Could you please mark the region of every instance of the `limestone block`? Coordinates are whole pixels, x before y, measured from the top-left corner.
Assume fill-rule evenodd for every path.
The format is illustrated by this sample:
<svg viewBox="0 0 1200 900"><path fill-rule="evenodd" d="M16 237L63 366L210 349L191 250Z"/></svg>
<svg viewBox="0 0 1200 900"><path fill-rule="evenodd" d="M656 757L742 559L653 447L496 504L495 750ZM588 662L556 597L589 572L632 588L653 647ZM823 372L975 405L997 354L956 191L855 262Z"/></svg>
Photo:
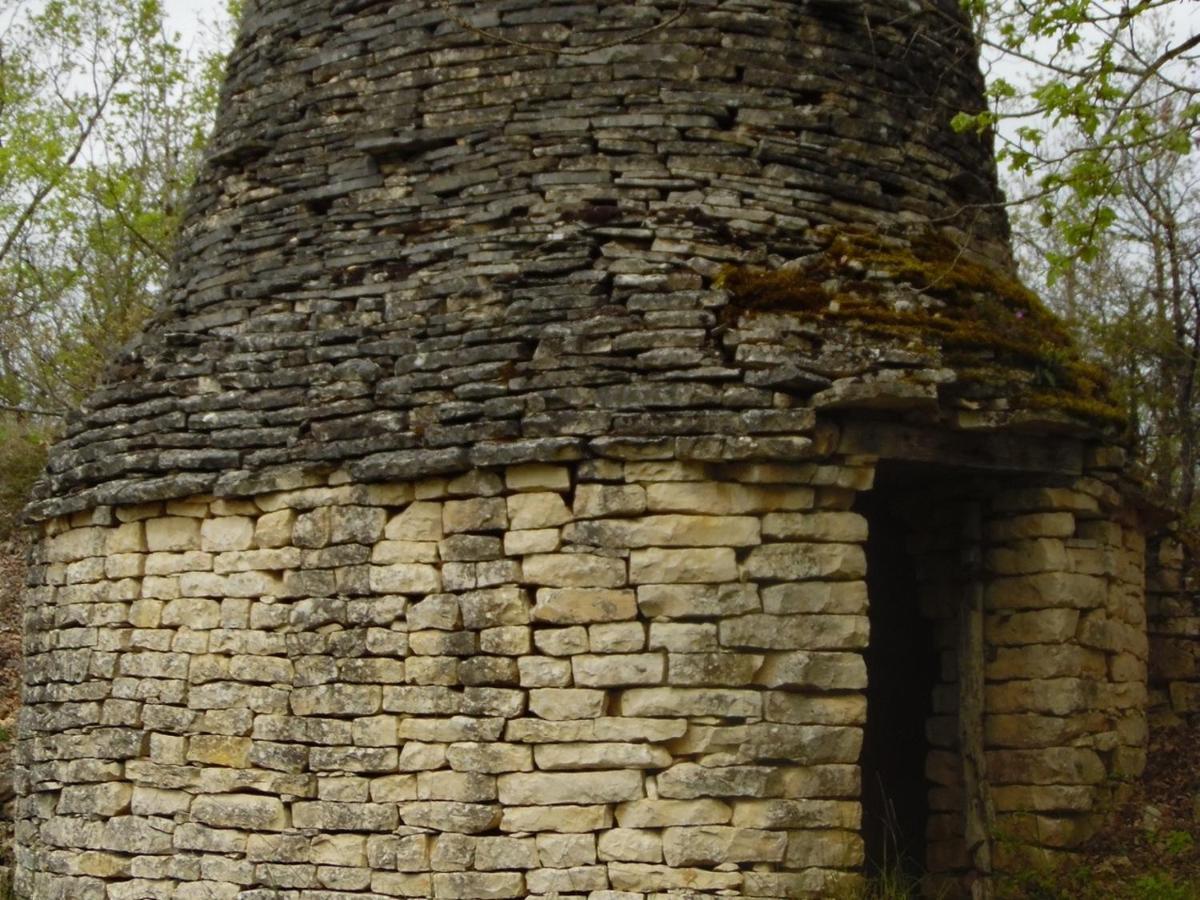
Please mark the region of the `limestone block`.
<svg viewBox="0 0 1200 900"><path fill-rule="evenodd" d="M523 771L530 771L533 767L533 751L531 747L518 744L500 743L461 742L452 744L446 748L445 759L454 771L494 774Z"/></svg>
<svg viewBox="0 0 1200 900"><path fill-rule="evenodd" d="M510 656L518 656L530 653L532 646L532 631L529 627L508 625L485 628L479 633L479 649L481 653Z"/></svg>
<svg viewBox="0 0 1200 900"><path fill-rule="evenodd" d="M589 648L596 653L628 653L644 650L646 645L646 626L641 622L612 622L589 625L587 630Z"/></svg>
<svg viewBox="0 0 1200 900"><path fill-rule="evenodd" d="M560 494L552 492L518 493L507 498L508 526L514 530L541 529L557 527L571 521L572 515L563 500Z"/></svg>
<svg viewBox="0 0 1200 900"><path fill-rule="evenodd" d="M855 653L793 651L766 654L766 659L757 676L757 683L774 688L786 687L819 690L861 690L867 687L867 674L865 662L861 656Z"/></svg>
<svg viewBox="0 0 1200 900"><path fill-rule="evenodd" d="M659 798L675 800L695 800L701 798L736 797L758 797L769 796L772 792L772 783L775 773L773 767L761 766L701 766L695 763L685 762L676 764L657 775L656 782ZM621 824L628 825L633 824L627 820ZM698 824L690 822L682 824Z"/></svg>
<svg viewBox="0 0 1200 900"><path fill-rule="evenodd" d="M627 716L718 716L752 718L762 717L762 693L755 690L716 690L704 688L649 687L624 690L620 697L621 714Z"/></svg>
<svg viewBox="0 0 1200 900"><path fill-rule="evenodd" d="M391 869L407 872L421 872L428 871L430 854L432 842L430 836L425 834L395 835L371 835L366 837L366 853L368 864L375 869Z"/></svg>
<svg viewBox="0 0 1200 900"><path fill-rule="evenodd" d="M99 557L105 555L110 533L109 529L98 527L72 529L51 537L46 541L45 550L47 560L51 562L71 562L90 557ZM179 549L192 549L191 546Z"/></svg>
<svg viewBox="0 0 1200 900"><path fill-rule="evenodd" d="M129 811L134 789L129 785L119 782L75 785L65 785L60 792L56 812L61 815L82 814L104 817L111 817ZM148 813L138 812L137 815L145 815Z"/></svg>
<svg viewBox="0 0 1200 900"><path fill-rule="evenodd" d="M752 584L648 584L637 587L637 604L643 615L649 618L662 617L721 616L734 615L745 612L757 611L760 607L758 588Z"/></svg>
<svg viewBox="0 0 1200 900"><path fill-rule="evenodd" d="M185 626L195 630L215 629L221 626L221 606L216 600L197 597L185 597L168 601L162 608L160 620L163 627L174 627Z"/></svg>
<svg viewBox="0 0 1200 900"><path fill-rule="evenodd" d="M348 505L332 507L330 515L330 542L334 544L351 543L371 545L378 541L384 529L386 514L384 510L377 507Z"/></svg>
<svg viewBox="0 0 1200 900"><path fill-rule="evenodd" d="M293 714L300 716L326 715L343 716L370 716L381 712L381 688L377 685L326 684L310 687L295 688L290 694L290 704Z"/></svg>
<svg viewBox="0 0 1200 900"><path fill-rule="evenodd" d="M867 645L869 628L867 616L802 614L788 616L750 615L722 620L719 625L720 642L723 647L758 649L809 649L813 650L862 648Z"/></svg>
<svg viewBox="0 0 1200 900"><path fill-rule="evenodd" d="M769 691L766 696L764 713L766 720L794 724L863 725L866 719L866 698L859 695L800 694L787 691Z"/></svg>
<svg viewBox="0 0 1200 900"><path fill-rule="evenodd" d="M752 578L786 581L799 581L819 579L851 580L864 578L866 574L866 559L862 546L855 544L827 543L773 543L752 549L746 561L746 571Z"/></svg>
<svg viewBox="0 0 1200 900"><path fill-rule="evenodd" d="M446 501L443 506L442 527L446 534L474 532L501 531L509 525L505 499L496 497L475 497L470 499Z"/></svg>
<svg viewBox="0 0 1200 900"><path fill-rule="evenodd" d="M474 868L480 871L492 871L504 869L528 869L537 868L539 864L535 839L531 837L525 838L501 837L483 837L474 840Z"/></svg>
<svg viewBox="0 0 1200 900"><path fill-rule="evenodd" d="M867 520L859 514L850 512L836 512L813 511L796 513L770 513L762 518L762 536L775 540L853 543L864 543L867 538Z"/></svg>
<svg viewBox="0 0 1200 900"><path fill-rule="evenodd" d="M458 597L464 627L470 629L480 629L498 626L525 625L530 621L530 603L527 590L511 585L496 588L466 592Z"/></svg>
<svg viewBox="0 0 1200 900"><path fill-rule="evenodd" d="M582 484L577 486L573 504L573 513L576 518L582 519L612 516L638 515L646 510L646 498L645 489L639 485L625 485L615 486L596 484Z"/></svg>
<svg viewBox="0 0 1200 900"><path fill-rule="evenodd" d="M868 605L868 598L866 582L856 581L819 582L815 581L775 584L761 589L763 609L766 613L775 615L816 614L838 614L865 615Z"/></svg>
<svg viewBox="0 0 1200 900"><path fill-rule="evenodd" d="M419 630L434 629L450 631L458 629L462 623L458 596L453 594L435 594L408 606L406 618L408 626L411 630Z"/></svg>
<svg viewBox="0 0 1200 900"><path fill-rule="evenodd" d="M341 834L339 835L318 835L311 841L311 862L331 866L347 866L364 867L369 865L367 854L367 837L360 835Z"/></svg>
<svg viewBox="0 0 1200 900"><path fill-rule="evenodd" d="M606 588L622 587L626 582L626 565L622 559L583 553L560 553L556 554L537 554L525 557L522 562L523 582L530 584L564 588L585 588L589 587Z"/></svg>
<svg viewBox="0 0 1200 900"><path fill-rule="evenodd" d="M501 817L501 808L493 804L482 804L451 801L424 801L401 804L399 808L400 818L409 826L465 834L476 834L489 831L497 827Z"/></svg>
<svg viewBox="0 0 1200 900"><path fill-rule="evenodd" d="M202 520L188 517L170 516L160 518L150 519L145 522L145 532L147 549L152 552L157 551L184 551L201 549L200 532Z"/></svg>
<svg viewBox="0 0 1200 900"><path fill-rule="evenodd" d="M187 812L193 800L193 794L180 790L166 790L140 785L132 789L130 810L134 815L145 816L161 816L170 817Z"/></svg>
<svg viewBox="0 0 1200 900"><path fill-rule="evenodd" d="M996 810L1002 812L1088 812L1094 808L1098 799L1096 790L1087 785L1040 785L1036 786L1010 785L993 787L991 793Z"/></svg>
<svg viewBox="0 0 1200 900"><path fill-rule="evenodd" d="M1083 609L1103 606L1107 599L1107 580L1097 576L1056 571L1020 576L994 578L989 580L985 588L985 603L988 610L1066 608Z"/></svg>
<svg viewBox="0 0 1200 900"><path fill-rule="evenodd" d="M637 601L633 591L596 588L539 588L536 594L536 601L532 611L532 618L537 621L565 624L585 624L633 619L637 614Z"/></svg>
<svg viewBox="0 0 1200 900"><path fill-rule="evenodd" d="M232 551L248 549L253 545L255 525L254 520L245 516L223 516L218 518L204 520L200 527L200 549L208 551Z"/></svg>
<svg viewBox="0 0 1200 900"><path fill-rule="evenodd" d="M103 560L104 576L110 579L133 578L144 575L146 557L141 553L122 553L110 555Z"/></svg>
<svg viewBox="0 0 1200 900"><path fill-rule="evenodd" d="M560 834L547 832L537 834L535 839L539 862L542 867L557 868L567 868L594 864L597 860L596 837L590 834Z"/></svg>
<svg viewBox="0 0 1200 900"><path fill-rule="evenodd" d="M190 812L192 819L202 824L220 828L237 828L261 831L283 831L289 826L287 811L279 798L252 794L229 793L217 795L200 795L193 801Z"/></svg>
<svg viewBox="0 0 1200 900"><path fill-rule="evenodd" d="M994 543L1044 537L1057 538L1070 538L1076 533L1076 517L1070 512L1046 512L1012 516L987 522L984 531L986 538Z"/></svg>
<svg viewBox="0 0 1200 900"><path fill-rule="evenodd" d="M434 897L432 877L430 873L417 873L413 874L379 871L372 871L370 884L372 892L389 896L423 898Z"/></svg>
<svg viewBox="0 0 1200 900"><path fill-rule="evenodd" d="M1015 713L1028 712L1064 716L1089 709L1108 706L1101 693L1102 687L1094 680L1072 677L1062 678L1027 680L1014 680L985 686L985 697L989 712L1000 713Z"/></svg>
<svg viewBox="0 0 1200 900"><path fill-rule="evenodd" d="M655 622L650 625L649 634L649 649L664 649L680 653L693 653L719 650L716 623L660 622Z"/></svg>
<svg viewBox="0 0 1200 900"><path fill-rule="evenodd" d="M372 778L370 782L370 801L377 803L407 801L416 799L416 776L411 774L398 774Z"/></svg>
<svg viewBox="0 0 1200 900"><path fill-rule="evenodd" d="M519 556L533 554L553 553L560 549L562 537L558 528L536 528L528 530L510 531L505 533L503 540L503 552L508 556Z"/></svg>
<svg viewBox="0 0 1200 900"><path fill-rule="evenodd" d="M107 555L131 553L142 553L147 550L144 527L141 521L124 523L107 531L105 549ZM87 541L83 541L86 550ZM56 537L51 543L60 539Z"/></svg>
<svg viewBox="0 0 1200 900"><path fill-rule="evenodd" d="M1105 677L1108 671L1106 656L1102 651L1083 647L1070 643L1061 644L1046 643L1027 646L998 646L986 663L985 674L989 680L998 681L1017 679L1036 679L1066 677L1078 675L1100 679Z"/></svg>
<svg viewBox="0 0 1200 900"><path fill-rule="evenodd" d="M255 523L254 536L254 545L260 548L280 548L289 546L292 541L292 534L297 515L293 509L280 509L260 516Z"/></svg>
<svg viewBox="0 0 1200 900"><path fill-rule="evenodd" d="M1051 747L1038 750L997 750L986 753L989 776L995 785L1092 785L1101 783L1107 776L1104 764L1094 750L1081 747Z"/></svg>
<svg viewBox="0 0 1200 900"><path fill-rule="evenodd" d="M527 896L524 874L517 872L443 872L432 875L433 896L450 900L460 900L460 898L517 898Z"/></svg>
<svg viewBox="0 0 1200 900"><path fill-rule="evenodd" d="M512 773L499 775L497 779L500 802L505 806L613 803L644 798L643 774L635 770L606 770L584 772Z"/></svg>
<svg viewBox="0 0 1200 900"><path fill-rule="evenodd" d="M202 734L192 736L189 741L187 760L203 764L236 768L246 768L249 764L249 756L252 743L250 738L221 735L207 735ZM205 824L216 824L211 821Z"/></svg>
<svg viewBox="0 0 1200 900"><path fill-rule="evenodd" d="M376 564L415 563L436 563L439 559L438 543L430 541L400 541L384 540L378 542L371 548L370 561Z"/></svg>
<svg viewBox="0 0 1200 900"><path fill-rule="evenodd" d="M174 823L164 818L123 815L109 818L103 823L98 840L93 843L79 843L77 838L64 846L89 846L100 849L138 855L171 853L173 849L172 830Z"/></svg>
<svg viewBox="0 0 1200 900"><path fill-rule="evenodd" d="M678 584L738 581L738 568L733 547L716 547L703 549L664 549L654 548L635 550L630 554L630 581L635 584Z"/></svg>
<svg viewBox="0 0 1200 900"><path fill-rule="evenodd" d="M548 744L535 746L533 750L537 768L544 771L588 770L622 768L627 769L653 769L668 767L672 761L671 753L663 748L641 743L602 742Z"/></svg>
<svg viewBox="0 0 1200 900"><path fill-rule="evenodd" d="M331 507L321 506L317 508L299 515L294 523L292 540L297 547L312 549L325 547L330 543L331 535Z"/></svg>
<svg viewBox="0 0 1200 900"><path fill-rule="evenodd" d="M658 515L638 518L585 520L568 526L564 529L564 538L571 542L610 548L678 547L732 547L756 545L760 543L760 526L757 517L739 516L712 516Z"/></svg>
<svg viewBox="0 0 1200 900"><path fill-rule="evenodd" d="M532 688L543 687L568 687L571 683L571 665L569 659L555 659L542 656L522 656L518 661L519 683L522 687Z"/></svg>
<svg viewBox="0 0 1200 900"><path fill-rule="evenodd" d="M399 823L396 804L387 803L360 803L317 801L299 801L292 804L291 810L294 827L301 829L313 829L324 832L357 831L393 832Z"/></svg>
<svg viewBox="0 0 1200 900"><path fill-rule="evenodd" d="M641 829L688 825L728 824L732 817L732 807L723 801L712 799L678 800L673 799L648 799L622 803L616 807L615 814L619 825L625 829Z"/></svg>
<svg viewBox="0 0 1200 900"><path fill-rule="evenodd" d="M383 566L371 565L369 579L371 590L382 593L417 594L429 594L441 590L441 580L439 571L434 565L415 564L398 564Z"/></svg>
<svg viewBox="0 0 1200 900"><path fill-rule="evenodd" d="M557 720L595 718L603 715L605 706L605 692L601 690L540 688L529 691L529 710L531 714L543 719Z"/></svg>
<svg viewBox="0 0 1200 900"><path fill-rule="evenodd" d="M417 800L449 800L472 803L486 802L496 800L496 780L493 776L481 773L450 771L421 771L417 776Z"/></svg>
<svg viewBox="0 0 1200 900"><path fill-rule="evenodd" d="M1035 538L1024 540L1014 541L1004 545L988 549L984 554L985 564L989 571L1001 575L1018 575L1042 572L1056 572L1069 570L1067 549L1061 540L1050 538Z"/></svg>
<svg viewBox="0 0 1200 900"><path fill-rule="evenodd" d="M789 868L806 869L815 867L828 868L855 868L862 865L865 855L862 837L855 832L829 829L816 829L788 832L788 844L784 862Z"/></svg>
<svg viewBox="0 0 1200 900"><path fill-rule="evenodd" d="M728 863L755 862L781 862L787 849L787 834L757 829L713 825L703 826L666 828L662 834L662 851L666 863L671 866L705 865L712 866Z"/></svg>
<svg viewBox="0 0 1200 900"><path fill-rule="evenodd" d="M536 463L531 463L506 467L504 475L506 488L513 491L564 491L569 489L571 484L570 473L568 467Z"/></svg>
<svg viewBox="0 0 1200 900"><path fill-rule="evenodd" d="M738 826L759 829L792 829L825 828L857 830L861 823L861 805L855 800L815 799L745 799L734 803L733 824Z"/></svg>
<svg viewBox="0 0 1200 900"><path fill-rule="evenodd" d="M388 540L399 541L413 541L436 542L441 540L444 535L442 524L443 518L442 504L438 502L418 501L412 503L403 511L390 519L386 524L384 534Z"/></svg>
<svg viewBox="0 0 1200 900"><path fill-rule="evenodd" d="M602 866L590 866L561 869L548 869L532 870L525 873L525 879L529 896L557 897L562 896L578 896L586 892L586 896L603 896L609 884L606 867Z"/></svg>
<svg viewBox="0 0 1200 900"><path fill-rule="evenodd" d="M721 653L668 653L668 682L673 685L684 686L709 685L715 687L731 687L748 685L754 682L755 678L765 659L762 655L725 652Z"/></svg>
<svg viewBox="0 0 1200 900"><path fill-rule="evenodd" d="M664 680L666 664L664 655L657 653L629 654L579 655L571 659L574 682L579 687L610 687L645 684L659 684Z"/></svg>
<svg viewBox="0 0 1200 900"><path fill-rule="evenodd" d="M695 513L711 515L733 515L792 510L803 510L812 508L814 495L811 488L804 487L768 486L710 482L661 482L648 485L646 491L648 510L655 511Z"/></svg>
<svg viewBox="0 0 1200 900"><path fill-rule="evenodd" d="M608 865L609 877L612 888L617 891L627 891L643 895L658 892L675 894L684 891L705 891L709 892L726 891L739 895L743 877L741 872L710 871L705 869L613 861Z"/></svg>

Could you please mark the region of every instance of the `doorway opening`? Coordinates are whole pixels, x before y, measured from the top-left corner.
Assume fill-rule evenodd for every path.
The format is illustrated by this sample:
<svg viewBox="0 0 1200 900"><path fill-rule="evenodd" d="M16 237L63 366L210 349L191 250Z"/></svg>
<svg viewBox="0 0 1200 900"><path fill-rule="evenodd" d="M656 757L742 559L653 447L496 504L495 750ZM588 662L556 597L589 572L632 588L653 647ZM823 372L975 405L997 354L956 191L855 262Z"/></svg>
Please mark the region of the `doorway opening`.
<svg viewBox="0 0 1200 900"><path fill-rule="evenodd" d="M935 692L946 679L941 663L947 629L939 629L918 569L923 558L936 554L937 548L927 527L938 518L929 496L913 489L913 472L897 478L898 472L881 470L876 489L863 495L856 507L870 523L867 547L870 642L864 654L868 672L867 715L861 759L863 826L867 876L900 870L917 879L927 871L927 835L930 823L931 732L935 724Z"/></svg>

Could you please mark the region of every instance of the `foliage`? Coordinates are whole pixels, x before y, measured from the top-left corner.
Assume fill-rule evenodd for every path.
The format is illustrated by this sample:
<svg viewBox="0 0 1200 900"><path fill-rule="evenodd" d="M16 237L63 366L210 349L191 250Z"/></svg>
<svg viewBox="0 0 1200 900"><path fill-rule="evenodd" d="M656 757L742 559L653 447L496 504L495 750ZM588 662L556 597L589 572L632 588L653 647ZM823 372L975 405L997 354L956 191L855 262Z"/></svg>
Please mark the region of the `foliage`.
<svg viewBox="0 0 1200 900"><path fill-rule="evenodd" d="M1114 205L1126 192L1126 176L1150 160L1191 154L1200 121L1200 88L1195 69L1200 40L1185 5L1169 0L1138 0L1116 4L1075 0L964 0L992 66L988 81L989 109L961 111L952 121L956 130L996 131L999 140L998 159L1027 180L1026 198L1034 201L1042 225L1056 227L1063 250L1054 261L1061 264L1076 255L1094 261L1102 251L1098 236L1116 223L1120 212ZM1074 139L1061 141L1064 130Z"/></svg>
<svg viewBox="0 0 1200 900"><path fill-rule="evenodd" d="M95 384L107 359L139 328L162 287L187 192L197 170L215 104L231 20L226 17L198 50L186 47L182 35L168 31L160 0L46 0L0 13L0 437L7 462L0 483L0 534L30 470L39 467L40 450L62 416L79 404Z"/></svg>
<svg viewBox="0 0 1200 900"><path fill-rule="evenodd" d="M1018 215L1014 220L1018 255L1026 275L1042 285L1042 296L1065 319L1094 361L1111 374L1117 392L1129 413L1138 456L1153 483L1183 509L1194 524L1200 523L1200 499L1197 495L1197 471L1200 466L1200 165L1194 157L1170 155L1126 168L1120 178L1122 191L1112 204L1117 217L1113 227L1095 243L1099 251L1094 258L1072 257L1068 242L1056 228L1031 215Z"/></svg>

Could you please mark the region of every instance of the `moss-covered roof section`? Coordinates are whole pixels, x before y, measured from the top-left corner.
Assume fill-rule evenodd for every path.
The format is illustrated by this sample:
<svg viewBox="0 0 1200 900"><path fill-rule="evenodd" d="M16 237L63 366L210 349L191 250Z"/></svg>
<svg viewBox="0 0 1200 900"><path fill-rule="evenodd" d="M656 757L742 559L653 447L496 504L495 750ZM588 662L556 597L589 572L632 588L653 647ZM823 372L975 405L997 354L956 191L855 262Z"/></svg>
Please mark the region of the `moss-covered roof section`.
<svg viewBox="0 0 1200 900"><path fill-rule="evenodd" d="M717 280L732 298L725 314L731 321L744 314L789 312L819 325L848 327L890 342L939 351L943 364L956 372L958 390L1005 398L1012 409L1055 411L1107 432L1123 429L1128 417L1114 399L1109 379L1102 368L1084 359L1065 326L1012 272L968 253L952 239L930 228L902 234L884 234L876 230L826 227L815 230L819 251L774 269L727 266Z"/></svg>

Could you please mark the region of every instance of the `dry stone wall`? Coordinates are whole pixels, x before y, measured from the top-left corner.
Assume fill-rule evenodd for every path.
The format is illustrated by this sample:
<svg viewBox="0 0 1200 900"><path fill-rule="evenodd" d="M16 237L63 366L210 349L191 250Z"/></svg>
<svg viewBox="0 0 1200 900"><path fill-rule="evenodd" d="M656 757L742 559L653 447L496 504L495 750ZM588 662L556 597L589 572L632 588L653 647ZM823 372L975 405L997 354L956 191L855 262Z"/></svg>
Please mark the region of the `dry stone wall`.
<svg viewBox="0 0 1200 900"><path fill-rule="evenodd" d="M863 864L859 760L867 675L866 521L852 506L874 477L869 458L791 466L610 459L472 470L460 476L360 486L339 473L293 489L237 499L205 497L96 510L48 522L30 601L18 883L35 897L128 900L151 897L334 900L364 895L452 898L586 896L611 900L679 893L773 897L824 896ZM1136 770L1144 644L1133 608L1139 548L1101 514L1098 481L1074 490L1032 490L1002 495L988 526L989 609L989 739L1000 821L1030 843L1069 845L1090 813L1103 808L1109 777ZM963 861L953 852L956 788L952 738L953 660L931 729L932 865L952 877ZM928 588L926 610L952 632L954 593ZM934 540L924 548L926 585L945 585Z"/></svg>

